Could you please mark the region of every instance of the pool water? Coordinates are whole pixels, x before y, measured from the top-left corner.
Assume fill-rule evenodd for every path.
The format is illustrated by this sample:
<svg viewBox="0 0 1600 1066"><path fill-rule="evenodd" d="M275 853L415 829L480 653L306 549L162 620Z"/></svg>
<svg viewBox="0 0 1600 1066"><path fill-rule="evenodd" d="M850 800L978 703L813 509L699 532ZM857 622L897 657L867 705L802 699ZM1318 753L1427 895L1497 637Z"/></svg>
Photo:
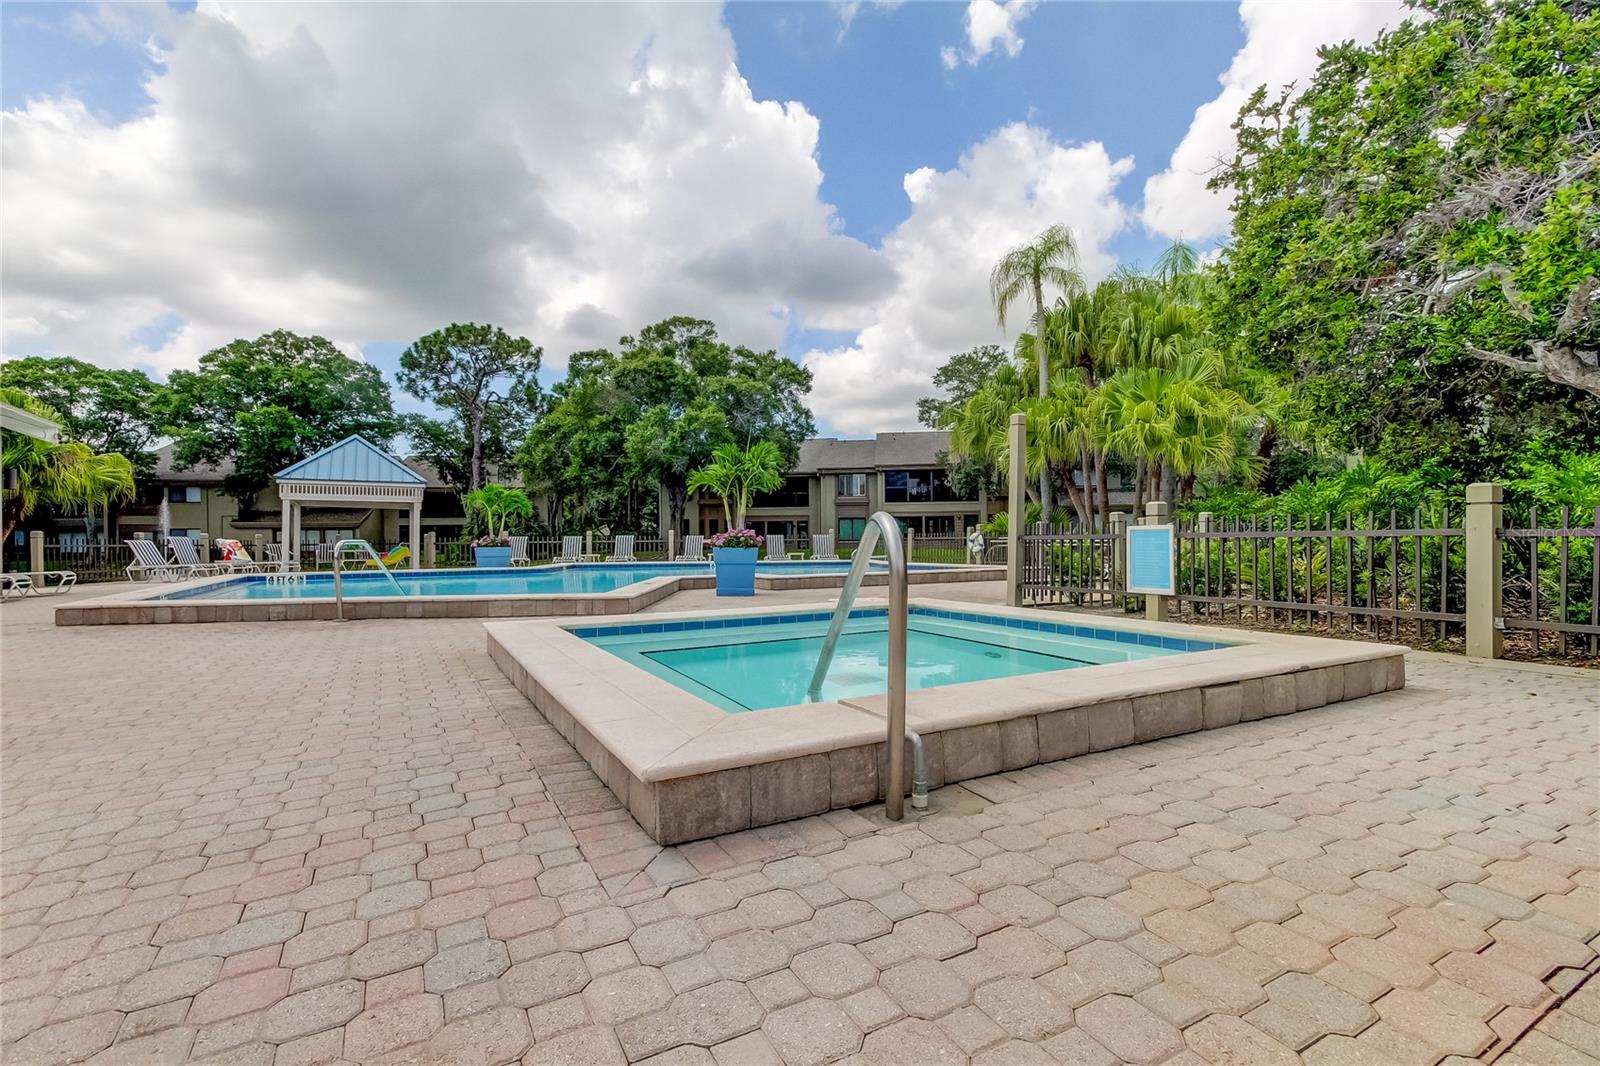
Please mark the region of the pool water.
<svg viewBox="0 0 1600 1066"><path fill-rule="evenodd" d="M402 590L399 594L389 580L378 572L346 572L340 576L344 597L553 595L579 595L605 593L654 578L673 576L710 576L713 571L709 563L644 563L640 564L582 564L566 566L487 569L392 571ZM263 574L244 576L204 587L169 592L157 600L314 600L334 598L331 573L307 573L305 581L270 585ZM845 574L849 560L758 563L758 573L772 575ZM940 568L926 564L911 567L920 570Z"/></svg>
<svg viewBox="0 0 1600 1066"><path fill-rule="evenodd" d="M638 667L729 712L738 713L803 704L832 612L808 614L577 627L569 631ZM1209 650L1226 645L1042 621L912 607L908 621L907 687L912 690ZM862 609L851 613L820 695L825 702L887 691L887 616L883 609Z"/></svg>

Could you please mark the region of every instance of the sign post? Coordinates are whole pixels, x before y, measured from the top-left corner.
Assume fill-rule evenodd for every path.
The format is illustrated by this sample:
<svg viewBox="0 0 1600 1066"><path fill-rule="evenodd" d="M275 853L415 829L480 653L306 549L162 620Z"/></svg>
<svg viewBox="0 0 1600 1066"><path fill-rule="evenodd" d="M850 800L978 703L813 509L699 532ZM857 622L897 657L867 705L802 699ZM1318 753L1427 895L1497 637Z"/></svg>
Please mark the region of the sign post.
<svg viewBox="0 0 1600 1066"><path fill-rule="evenodd" d="M1175 530L1170 521L1170 507L1165 501L1152 501L1146 505L1146 524L1129 527L1127 533L1127 592L1146 596L1146 619L1152 621L1166 621L1168 613L1167 597L1175 595Z"/></svg>

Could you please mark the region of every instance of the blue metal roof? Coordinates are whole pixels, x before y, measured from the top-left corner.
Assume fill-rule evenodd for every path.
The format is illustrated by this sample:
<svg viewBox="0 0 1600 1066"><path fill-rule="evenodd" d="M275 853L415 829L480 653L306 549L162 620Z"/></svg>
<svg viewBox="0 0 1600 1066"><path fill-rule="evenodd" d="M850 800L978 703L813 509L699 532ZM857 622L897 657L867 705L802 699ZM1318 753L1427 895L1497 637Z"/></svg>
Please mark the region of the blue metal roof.
<svg viewBox="0 0 1600 1066"><path fill-rule="evenodd" d="M372 483L426 484L423 477L360 435L353 435L278 472L275 477L283 480Z"/></svg>

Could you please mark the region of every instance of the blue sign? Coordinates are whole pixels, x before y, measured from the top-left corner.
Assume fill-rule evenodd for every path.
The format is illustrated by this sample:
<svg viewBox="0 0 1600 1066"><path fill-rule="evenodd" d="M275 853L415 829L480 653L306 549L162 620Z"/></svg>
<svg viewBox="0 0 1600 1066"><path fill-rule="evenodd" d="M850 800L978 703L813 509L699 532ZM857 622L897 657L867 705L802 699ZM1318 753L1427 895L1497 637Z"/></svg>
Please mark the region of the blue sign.
<svg viewBox="0 0 1600 1066"><path fill-rule="evenodd" d="M1127 552L1128 568L1126 587L1128 592L1163 595L1175 595L1175 578L1174 569L1175 527L1170 525L1129 527Z"/></svg>

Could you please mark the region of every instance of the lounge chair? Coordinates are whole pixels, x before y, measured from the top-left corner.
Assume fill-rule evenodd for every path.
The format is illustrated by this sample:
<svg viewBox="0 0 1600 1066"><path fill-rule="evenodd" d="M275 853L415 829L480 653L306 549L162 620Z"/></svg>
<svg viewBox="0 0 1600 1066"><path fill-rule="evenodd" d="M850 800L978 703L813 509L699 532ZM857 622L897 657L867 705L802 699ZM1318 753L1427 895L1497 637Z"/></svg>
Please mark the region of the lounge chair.
<svg viewBox="0 0 1600 1066"><path fill-rule="evenodd" d="M703 562L706 556L704 544L704 535L686 535L683 539L683 545L678 557L680 559L691 559Z"/></svg>
<svg viewBox="0 0 1600 1066"><path fill-rule="evenodd" d="M398 545L390 550L381 557L381 562L384 568L391 569L405 564L410 559L410 549L408 545ZM376 568L377 563L369 557L364 564L366 568Z"/></svg>
<svg viewBox="0 0 1600 1066"><path fill-rule="evenodd" d="M154 541L143 539L132 539L125 541L134 557L134 562L127 567L126 574L129 580L148 580L153 578L168 581L176 581L192 575L190 571L166 559Z"/></svg>
<svg viewBox="0 0 1600 1066"><path fill-rule="evenodd" d="M519 566L532 566L532 561L528 554L529 536L510 536L511 552L510 565L514 567Z"/></svg>
<svg viewBox="0 0 1600 1066"><path fill-rule="evenodd" d="M577 563L582 561L583 551L583 537L579 535L567 535L562 537L562 547L559 555L552 560L555 563Z"/></svg>
<svg viewBox="0 0 1600 1066"><path fill-rule="evenodd" d="M22 597L33 591L33 583L30 575L26 573L6 573L0 575L0 601L16 596Z"/></svg>
<svg viewBox="0 0 1600 1066"><path fill-rule="evenodd" d="M226 572L228 568L222 565L201 560L194 541L188 537L169 536L167 540L167 545L173 556L175 563L181 568L185 569L193 576L215 576Z"/></svg>
<svg viewBox="0 0 1600 1066"><path fill-rule="evenodd" d="M769 534L764 539L767 560L781 559L785 557L785 536Z"/></svg>
<svg viewBox="0 0 1600 1066"><path fill-rule="evenodd" d="M609 562L636 562L635 549L636 535L628 534L615 535L612 551L605 559Z"/></svg>
<svg viewBox="0 0 1600 1066"><path fill-rule="evenodd" d="M43 584L30 582L26 591L33 595L61 595L76 585L77 577L75 571L67 570L48 571L43 574ZM55 583L51 585L53 579Z"/></svg>
<svg viewBox="0 0 1600 1066"><path fill-rule="evenodd" d="M216 537L213 541L214 547L220 552L221 558L218 564L229 572L240 573L259 573L263 569L262 564L253 559L240 541Z"/></svg>
<svg viewBox="0 0 1600 1066"><path fill-rule="evenodd" d="M811 540L813 558L824 559L836 558L836 551L834 545L835 538L833 533L814 535Z"/></svg>
<svg viewBox="0 0 1600 1066"><path fill-rule="evenodd" d="M265 545L265 551L267 558L267 569L282 572L292 572L301 570L298 559L286 556L284 544L278 543L270 543Z"/></svg>
<svg viewBox="0 0 1600 1066"><path fill-rule="evenodd" d="M334 559L335 541L324 541L317 544L315 555L316 566L320 569L326 567L331 568Z"/></svg>

